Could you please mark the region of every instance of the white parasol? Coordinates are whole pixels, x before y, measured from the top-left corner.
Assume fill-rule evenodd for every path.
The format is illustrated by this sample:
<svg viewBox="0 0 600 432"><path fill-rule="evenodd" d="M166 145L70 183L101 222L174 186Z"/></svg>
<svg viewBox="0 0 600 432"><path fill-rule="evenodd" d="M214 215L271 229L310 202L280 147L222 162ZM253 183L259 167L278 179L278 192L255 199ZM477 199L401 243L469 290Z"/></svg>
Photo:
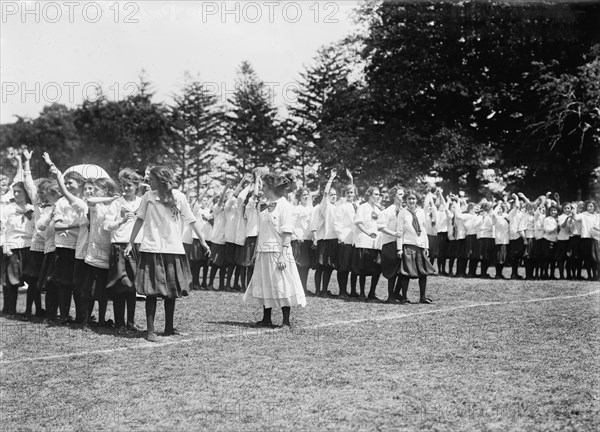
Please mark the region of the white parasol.
<svg viewBox="0 0 600 432"><path fill-rule="evenodd" d="M67 173L74 172L81 174L84 178L88 179L107 178L111 178L108 174L104 169L97 165L91 164L79 164L81 165L76 165L69 168L63 173L63 178Z"/></svg>

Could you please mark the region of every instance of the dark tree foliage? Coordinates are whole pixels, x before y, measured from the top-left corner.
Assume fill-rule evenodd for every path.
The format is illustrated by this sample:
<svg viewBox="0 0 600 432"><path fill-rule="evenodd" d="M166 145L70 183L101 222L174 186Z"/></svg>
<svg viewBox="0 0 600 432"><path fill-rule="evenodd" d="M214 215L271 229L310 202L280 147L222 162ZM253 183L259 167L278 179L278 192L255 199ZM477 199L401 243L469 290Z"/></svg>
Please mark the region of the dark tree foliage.
<svg viewBox="0 0 600 432"><path fill-rule="evenodd" d="M598 9L588 5L589 9L580 14L581 5L561 4L514 4L481 2L415 3L385 2L381 4L367 4L359 13L368 30L363 40L364 45L363 56L367 64L365 75L371 101L369 113L371 120L367 126L372 147L385 150L398 159L398 164L424 174L431 171L441 176L454 188L462 186L474 195L481 186L478 171L483 167L491 167L508 175L516 168L523 168L526 175L514 179L514 186L526 188L532 177L550 179L553 184L546 183L545 188L559 186L554 169L548 162L554 157L539 147L539 142L545 140L531 126L539 116L541 101L537 89L539 76L532 73L536 68L535 64L553 65L555 74L573 74L585 61L585 55L596 37L589 22L597 16Z"/></svg>
<svg viewBox="0 0 600 432"><path fill-rule="evenodd" d="M228 162L233 176L248 172L257 167L266 166L273 168L282 166L285 162L285 157L287 150L281 126L277 119L277 112L272 103L272 96L265 85L259 78L249 62L243 61L238 71L233 96L228 101L232 108L228 112L225 126L226 134L223 147L229 156Z"/></svg>
<svg viewBox="0 0 600 432"><path fill-rule="evenodd" d="M143 170L146 166L172 162L166 156L171 133L168 109L162 104L152 102L152 93L149 88L149 83L142 80L138 92L119 101L110 101L102 95L93 101L85 100L74 113L74 123L82 143L81 159L85 163L93 163L102 166L112 175L116 175L121 168L131 167Z"/></svg>
<svg viewBox="0 0 600 432"><path fill-rule="evenodd" d="M350 60L342 45L332 45L320 49L311 65L305 66L305 70L301 73L295 103L288 107L290 132L294 138L294 151L301 167L304 183L313 186L325 180L331 168L346 168L363 174L368 165L357 150L357 143L360 132L360 120L364 110L362 106L363 90L358 84L350 80L351 68ZM317 164L320 169L316 172L310 168Z"/></svg>
<svg viewBox="0 0 600 432"><path fill-rule="evenodd" d="M170 109L170 118L172 133L172 138L169 146L170 156L178 168L178 172L183 179L194 180L196 189L200 188L201 183L209 176L218 175L219 168L213 162L218 153L224 130L223 126L224 114L217 105L218 99L201 81L191 80L188 76L188 81L183 88L181 95L175 95L173 105Z"/></svg>

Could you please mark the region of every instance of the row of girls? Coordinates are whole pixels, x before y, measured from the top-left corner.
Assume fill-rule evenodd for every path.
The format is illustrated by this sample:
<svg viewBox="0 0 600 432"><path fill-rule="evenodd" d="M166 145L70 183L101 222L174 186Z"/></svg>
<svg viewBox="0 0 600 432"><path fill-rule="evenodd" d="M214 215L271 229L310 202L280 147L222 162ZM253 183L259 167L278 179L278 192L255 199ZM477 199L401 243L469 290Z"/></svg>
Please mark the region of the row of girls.
<svg viewBox="0 0 600 432"><path fill-rule="evenodd" d="M202 235L184 195L175 189L175 178L167 168L155 167L149 173L150 192L138 196L143 177L130 168L119 172L120 195L117 186L110 178L86 179L76 171L61 174L48 155L44 154L52 178L38 179L36 187L29 165L32 153L25 148L16 163L24 162L23 181L13 184L13 201L2 206L2 261L3 315L16 316L18 288L27 282L28 287L24 319L30 319L35 306L35 316L42 317L50 324L76 322L86 330L93 319L91 312L98 301L98 325L117 328L119 332L132 333L141 330L134 322L137 293L146 297L146 315L149 340L155 340L154 319L157 298L165 298L165 335L177 334L173 321L176 299L187 293L191 283L191 275L182 240L183 225L187 224L201 240ZM114 322L106 319L108 299L113 300ZM75 317L68 316L73 302L75 306ZM202 240L205 254L210 254L207 244ZM45 310L42 305L41 293L45 291Z"/></svg>
<svg viewBox="0 0 600 432"><path fill-rule="evenodd" d="M211 285L219 269L222 290L225 278L230 283L234 270L236 279L249 286L243 300L263 305L264 317L257 325L271 326L271 309L275 306L282 308L284 325L290 325L290 307L307 304L290 247L292 227L291 206L283 196L296 187L294 177L257 171L254 176L246 175L234 191L224 190L210 213L198 211L198 219L178 187L173 173L165 167L153 167L147 174L148 191L140 198L137 193L142 177L129 168L118 173L122 195L117 194L117 186L110 178L86 179L76 172L61 173L47 154L43 155L53 179L40 179L36 188L29 166L32 153L25 149L22 154L25 163L24 182L13 185L14 198L3 210L3 269L4 315L16 316L18 287L28 284L25 319L30 319L35 305L35 315L50 323L65 324L73 320L88 329L94 304L98 301L98 325L113 327L105 317L109 297L114 302L115 326L122 332L135 332L139 330L134 322L136 294L145 296L147 339L152 342L157 340L154 322L158 297L164 299L166 337L179 334L174 325L175 301L194 288L200 289L199 274L203 263L212 263ZM259 189L266 200L260 220L258 203ZM210 228L211 246L204 241L211 218L214 226ZM75 319L69 316L72 300L75 304ZM248 209L240 221L238 208ZM193 205L199 210L206 201L201 197L199 206ZM44 311L41 292L46 292ZM249 264L232 268L231 263ZM258 271L252 277L255 261Z"/></svg>
<svg viewBox="0 0 600 432"><path fill-rule="evenodd" d="M521 192L495 202L467 203L463 197L450 194L444 198L441 188L433 188L425 197L420 208L411 208L411 201L418 195L412 191L405 198L403 188L395 187L389 192L390 206L384 208L380 203L380 190L368 188L363 205L359 205L349 172L350 184L342 188L343 197L338 201L336 190L330 186L336 176L335 171L326 186L323 201L312 210L309 203L309 191L300 190L296 212L295 236L299 252L297 260L305 288L309 269L315 268L316 295L332 295L328 288L332 272L336 269L340 296L375 298L375 289L380 273L388 279L388 301L408 301L401 287L407 286L409 277L420 278L421 300L425 299L426 280L421 276L433 274L429 264L437 262L437 274L443 276L492 278L489 268L495 268L495 279L505 279L504 266L511 267L510 279L522 279L519 268L525 266L525 279L583 279L582 270L586 270L588 280L597 280L600 261L600 216L594 201L561 204L557 193L552 200L549 193L530 202ZM417 260L419 272L411 272L406 250L393 246L394 236L400 245L415 244L423 249L427 259ZM371 275L371 289L365 297L365 279ZM415 220L422 224L422 230L409 230ZM415 241L414 234L424 234L423 240ZM405 256L403 260L394 259L394 254ZM400 220L394 221L393 212L398 214ZM351 285L349 294L347 288L349 277ZM356 288L358 278L360 295Z"/></svg>

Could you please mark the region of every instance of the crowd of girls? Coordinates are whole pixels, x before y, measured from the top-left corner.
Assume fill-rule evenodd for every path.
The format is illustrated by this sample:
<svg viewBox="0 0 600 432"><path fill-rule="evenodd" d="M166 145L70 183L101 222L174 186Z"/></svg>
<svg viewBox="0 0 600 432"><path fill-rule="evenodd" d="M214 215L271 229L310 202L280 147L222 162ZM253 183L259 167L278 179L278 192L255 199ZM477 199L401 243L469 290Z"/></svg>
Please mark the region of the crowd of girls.
<svg viewBox="0 0 600 432"><path fill-rule="evenodd" d="M360 198L351 174L346 171L347 182L336 190L337 171L332 171L319 201L313 205L312 193L304 187L292 194L297 185L293 176L259 170L244 176L236 187L225 186L219 195L211 195L207 186L200 196L182 194L174 174L166 167L153 167L142 176L131 168L120 171L117 184L108 178L86 178L70 169L63 175L46 154L42 155L49 167L49 178L32 179L30 167L31 152L25 148L17 159L19 173L10 191L2 190L2 265L3 315L17 316L18 287L28 284L24 320L34 315L54 324L78 323L86 330L94 321L98 326L114 327L121 333L134 333L141 329L135 322L136 298L145 297L147 340L156 341L155 318L158 298L164 299L165 336L179 333L174 324L176 300L193 290L244 291L243 300L263 306L263 318L257 325L270 326L272 308L281 308L284 326L290 324L290 307L306 305L305 295L332 296L376 302L376 288L382 275L388 283L387 303L411 303L408 293L411 278L419 281L418 303L429 304L434 301L426 295L428 276L471 277L494 278L529 279L598 279L600 258L600 215L594 201L561 203L558 195L547 194L531 201L520 192L495 201L469 202L462 196L444 193L440 188L431 188L425 195L397 186L385 192L371 185ZM310 269L314 270L314 293L307 290ZM108 302L113 302L113 319L106 319ZM338 290L330 288L334 270ZM97 319L91 315L97 301ZM74 302L75 318L69 315Z"/></svg>

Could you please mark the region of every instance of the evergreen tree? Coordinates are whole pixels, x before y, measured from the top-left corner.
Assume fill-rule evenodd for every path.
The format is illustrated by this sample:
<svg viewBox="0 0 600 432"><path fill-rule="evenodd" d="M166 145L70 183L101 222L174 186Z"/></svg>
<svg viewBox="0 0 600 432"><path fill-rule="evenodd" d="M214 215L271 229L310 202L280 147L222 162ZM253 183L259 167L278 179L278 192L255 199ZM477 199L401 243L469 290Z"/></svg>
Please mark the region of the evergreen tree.
<svg viewBox="0 0 600 432"><path fill-rule="evenodd" d="M222 123L224 118L222 110L217 106L217 95L211 93L201 81L193 79L186 73L186 82L182 90L182 94L174 97L175 104L171 108L172 139L169 148L169 153L173 161L178 168L178 172L183 179L192 180L198 191L203 178L213 173L212 164L218 153L224 131Z"/></svg>
<svg viewBox="0 0 600 432"><path fill-rule="evenodd" d="M272 103L270 95L266 86L259 78L249 62L243 61L238 71L233 96L228 101L232 108L227 112L226 127L226 134L223 146L229 157L228 164L236 174L248 172L259 166L280 167L285 163L286 146L283 137L281 125L277 119L277 112Z"/></svg>

